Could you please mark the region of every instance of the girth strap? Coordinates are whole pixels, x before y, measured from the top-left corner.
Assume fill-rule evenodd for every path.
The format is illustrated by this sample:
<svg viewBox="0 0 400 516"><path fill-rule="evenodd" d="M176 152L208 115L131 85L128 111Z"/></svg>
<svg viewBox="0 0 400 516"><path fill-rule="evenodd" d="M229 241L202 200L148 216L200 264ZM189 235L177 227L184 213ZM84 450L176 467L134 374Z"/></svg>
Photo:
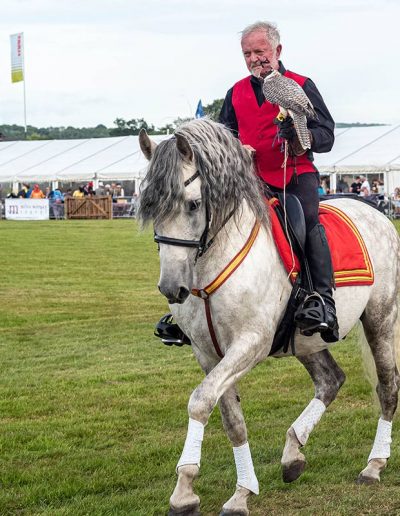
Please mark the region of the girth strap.
<svg viewBox="0 0 400 516"><path fill-rule="evenodd" d="M212 321L209 297L214 292L231 276L244 260L248 254L253 244L257 237L261 225L259 221L256 221L246 242L242 248L216 278L208 285L202 289L193 288L191 293L195 296L204 299L205 305L206 317L211 338L217 355L221 358L224 356L218 343Z"/></svg>

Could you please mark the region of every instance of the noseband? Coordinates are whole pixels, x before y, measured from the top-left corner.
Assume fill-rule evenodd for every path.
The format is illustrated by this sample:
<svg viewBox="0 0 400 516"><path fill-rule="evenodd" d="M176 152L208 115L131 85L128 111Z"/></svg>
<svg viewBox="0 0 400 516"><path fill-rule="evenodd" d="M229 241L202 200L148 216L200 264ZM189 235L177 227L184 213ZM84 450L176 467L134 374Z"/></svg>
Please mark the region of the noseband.
<svg viewBox="0 0 400 516"><path fill-rule="evenodd" d="M197 248L197 251L195 259L195 264L198 258L202 256L209 247L212 241L210 241L206 246L210 223L210 219L209 206L206 200L206 225L204 230L199 240L190 240L174 238L159 235L155 233L154 236L154 241L160 244L160 243L169 245L185 247ZM184 182L185 187L192 183L196 179L200 176L200 172L197 170L191 177Z"/></svg>

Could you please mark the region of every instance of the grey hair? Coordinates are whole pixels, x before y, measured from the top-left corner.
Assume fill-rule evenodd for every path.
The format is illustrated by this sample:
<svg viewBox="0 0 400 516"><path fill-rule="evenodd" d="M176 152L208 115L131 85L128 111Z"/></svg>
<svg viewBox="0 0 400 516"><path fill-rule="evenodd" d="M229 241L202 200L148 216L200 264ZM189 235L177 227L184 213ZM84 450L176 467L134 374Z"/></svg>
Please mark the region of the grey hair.
<svg viewBox="0 0 400 516"><path fill-rule="evenodd" d="M265 31L267 40L276 48L280 43L280 34L278 29L275 23L270 22L266 21L258 21L246 27L242 32L241 30L241 41L245 37L254 32Z"/></svg>
<svg viewBox="0 0 400 516"><path fill-rule="evenodd" d="M212 220L212 227L217 230L222 226L229 215L233 212L237 222L241 213L239 209L244 199L257 218L266 225L268 221L268 213L262 193L261 183L255 174L253 160L250 154L226 127L203 117L185 123L178 128L175 133L185 137L189 143L193 152L195 165L199 173L202 184L202 197L208 204ZM159 144L150 163L144 183L145 187L141 193L138 216L143 224L152 220L156 225L176 216L184 201L184 189L182 169L183 161L176 144L176 140L172 138Z"/></svg>

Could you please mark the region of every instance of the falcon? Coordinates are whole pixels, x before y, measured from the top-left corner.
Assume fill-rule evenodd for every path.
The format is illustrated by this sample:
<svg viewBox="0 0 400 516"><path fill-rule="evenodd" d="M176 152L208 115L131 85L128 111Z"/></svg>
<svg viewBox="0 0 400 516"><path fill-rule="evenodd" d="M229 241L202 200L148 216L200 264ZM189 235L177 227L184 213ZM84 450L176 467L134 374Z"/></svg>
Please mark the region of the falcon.
<svg viewBox="0 0 400 516"><path fill-rule="evenodd" d="M263 94L268 101L279 106L280 112L277 118L281 121L289 115L293 120L294 127L301 145L304 150L311 148L310 134L307 128L307 119L317 119L317 115L310 100L302 88L294 80L283 75L276 70L274 70L265 77L263 85Z"/></svg>

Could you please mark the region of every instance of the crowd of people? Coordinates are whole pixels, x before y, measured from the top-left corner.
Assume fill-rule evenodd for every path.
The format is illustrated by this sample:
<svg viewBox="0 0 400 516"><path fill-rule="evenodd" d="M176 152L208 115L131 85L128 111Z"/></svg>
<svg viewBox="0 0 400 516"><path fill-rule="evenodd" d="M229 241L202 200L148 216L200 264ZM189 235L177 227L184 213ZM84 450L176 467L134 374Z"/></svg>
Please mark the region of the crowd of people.
<svg viewBox="0 0 400 516"><path fill-rule="evenodd" d="M332 193L349 193L358 195L358 196L367 198L373 196L382 196L386 195L383 181L379 179L374 179L371 184L366 176L357 176L351 184L344 182L339 182L336 192L332 192L327 183L326 179L321 179L318 191L320 195L328 195Z"/></svg>
<svg viewBox="0 0 400 516"><path fill-rule="evenodd" d="M115 183L105 184L99 181L96 187L93 181L89 181L76 187L75 189L68 188L63 191L58 187L52 188L48 185L43 191L38 183L32 186L28 183L22 183L20 190L8 193L7 198L32 199L48 199L50 204L50 213L55 219L64 218L64 203L66 198L80 198L98 196L111 196L113 203L118 203L126 199L124 189L120 183ZM133 193L130 204L129 216L134 216L136 212L137 199L138 197L136 193Z"/></svg>
<svg viewBox="0 0 400 516"><path fill-rule="evenodd" d="M53 189L46 187L44 192L40 189L39 184L34 184L33 188L29 183L22 183L22 188L16 193L11 191L6 197L12 198L49 199L64 202L65 198L71 197L76 198L98 195L105 196L111 196L115 200L118 198L125 196L124 190L121 184L113 183L104 185L102 182L99 182L97 188L94 187L94 181L90 181L79 186L74 190L68 189L63 193L58 187Z"/></svg>

